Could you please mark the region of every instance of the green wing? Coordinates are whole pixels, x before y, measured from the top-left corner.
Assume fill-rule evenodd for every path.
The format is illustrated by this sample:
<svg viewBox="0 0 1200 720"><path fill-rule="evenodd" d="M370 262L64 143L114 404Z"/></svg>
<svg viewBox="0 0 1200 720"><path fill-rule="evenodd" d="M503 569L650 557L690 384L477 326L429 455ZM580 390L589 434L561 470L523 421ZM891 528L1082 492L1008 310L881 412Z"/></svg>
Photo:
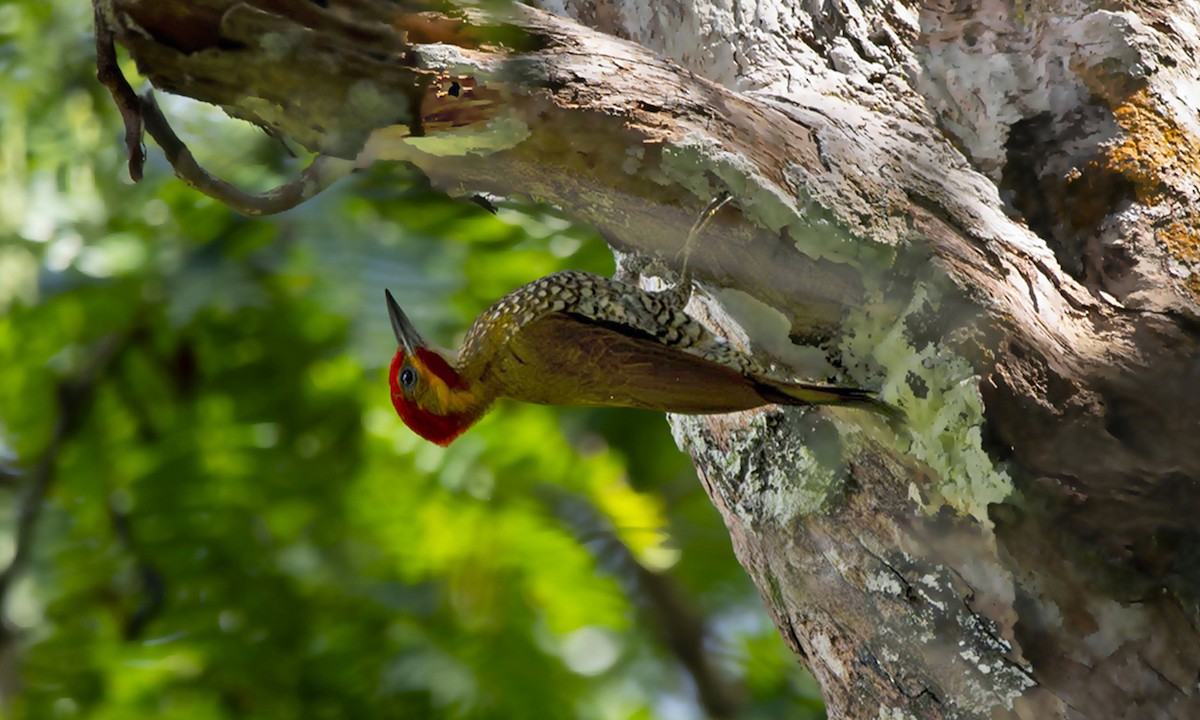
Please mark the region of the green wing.
<svg viewBox="0 0 1200 720"><path fill-rule="evenodd" d="M623 326L618 328L564 313L552 313L527 323L508 341L489 368L503 397L540 404L633 407L692 414L731 412L773 403L792 404L858 404L873 402L865 391L749 377L736 370L667 344Z"/></svg>

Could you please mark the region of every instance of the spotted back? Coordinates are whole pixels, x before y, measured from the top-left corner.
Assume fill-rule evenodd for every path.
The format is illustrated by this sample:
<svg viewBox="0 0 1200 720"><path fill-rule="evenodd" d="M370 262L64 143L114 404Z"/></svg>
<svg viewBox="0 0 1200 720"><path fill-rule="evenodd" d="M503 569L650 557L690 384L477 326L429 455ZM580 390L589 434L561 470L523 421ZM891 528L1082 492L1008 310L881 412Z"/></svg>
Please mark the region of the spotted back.
<svg viewBox="0 0 1200 720"><path fill-rule="evenodd" d="M459 368L469 375L477 364L495 356L497 350L522 327L536 319L552 313L565 313L619 331L624 328L655 339L665 345L688 352L747 374L759 374L765 371L751 357L731 346L685 313L681 296L672 292L650 292L626 283L580 271L563 271L536 280L504 296L479 317L468 332L459 356Z"/></svg>

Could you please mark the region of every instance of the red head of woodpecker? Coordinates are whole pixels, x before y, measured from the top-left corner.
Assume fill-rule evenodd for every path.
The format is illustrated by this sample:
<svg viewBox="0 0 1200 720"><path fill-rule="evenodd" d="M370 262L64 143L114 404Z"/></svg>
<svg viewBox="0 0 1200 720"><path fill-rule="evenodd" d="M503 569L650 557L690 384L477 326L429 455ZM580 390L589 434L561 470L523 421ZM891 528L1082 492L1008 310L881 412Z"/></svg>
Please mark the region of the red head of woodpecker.
<svg viewBox="0 0 1200 720"><path fill-rule="evenodd" d="M401 419L412 429L424 438L445 447L479 418L488 405L479 403L468 384L443 353L428 346L396 302L389 290L385 292L391 324L399 346L390 366L389 379L392 402Z"/></svg>
<svg viewBox="0 0 1200 720"><path fill-rule="evenodd" d="M854 405L887 412L891 409L863 390L783 380L772 374L751 356L729 345L683 311L687 296L672 292L649 292L621 282L581 272L569 271L547 276L506 295L476 319L457 355L437 350L426 344L388 291L385 300L399 347L388 372L392 401L401 419L418 435L445 447L480 418L498 397L552 405L633 407L688 414L721 413L748 409L772 403L795 405Z"/></svg>

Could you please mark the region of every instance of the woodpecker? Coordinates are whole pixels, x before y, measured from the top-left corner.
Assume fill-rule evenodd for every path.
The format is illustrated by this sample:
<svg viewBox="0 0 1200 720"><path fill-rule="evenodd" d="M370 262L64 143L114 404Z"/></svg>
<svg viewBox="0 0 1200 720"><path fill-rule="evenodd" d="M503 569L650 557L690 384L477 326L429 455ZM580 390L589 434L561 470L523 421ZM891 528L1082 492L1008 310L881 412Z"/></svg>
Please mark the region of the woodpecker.
<svg viewBox="0 0 1200 720"><path fill-rule="evenodd" d="M795 381L777 376L753 357L727 343L683 311L691 291L690 285L653 293L630 284L579 271L565 271L543 277L504 296L475 320L457 354L437 349L423 340L388 290L384 295L399 348L391 363L389 377L392 402L401 419L418 435L445 447L486 413L498 398L550 405L631 407L685 414L725 413L768 405L847 405L872 409L892 416L895 411L865 390Z"/></svg>

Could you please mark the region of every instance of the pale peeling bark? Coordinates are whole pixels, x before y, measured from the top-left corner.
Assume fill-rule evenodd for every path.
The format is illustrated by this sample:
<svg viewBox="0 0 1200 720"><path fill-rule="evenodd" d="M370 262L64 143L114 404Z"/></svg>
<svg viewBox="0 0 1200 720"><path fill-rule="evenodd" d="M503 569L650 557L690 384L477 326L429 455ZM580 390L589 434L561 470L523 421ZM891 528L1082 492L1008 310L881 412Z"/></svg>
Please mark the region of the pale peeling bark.
<svg viewBox="0 0 1200 720"><path fill-rule="evenodd" d="M735 197L690 260L706 292L693 309L729 334L806 377L841 374L882 392L905 411L908 427L899 433L861 412L770 411L672 420L677 440L693 456L739 554L787 641L820 679L833 717L1200 717L1200 655L1196 513L1200 472L1200 100L1200 4L1042 3L659 2L558 0L545 6L595 28L517 5L500 18L471 9L461 23L405 5L374 0L203 2L106 0L119 39L158 86L207 100L322 152L361 161L407 160L453 194L488 192L547 200L602 231L616 250L677 265L683 236L702 206L721 190Z"/></svg>

